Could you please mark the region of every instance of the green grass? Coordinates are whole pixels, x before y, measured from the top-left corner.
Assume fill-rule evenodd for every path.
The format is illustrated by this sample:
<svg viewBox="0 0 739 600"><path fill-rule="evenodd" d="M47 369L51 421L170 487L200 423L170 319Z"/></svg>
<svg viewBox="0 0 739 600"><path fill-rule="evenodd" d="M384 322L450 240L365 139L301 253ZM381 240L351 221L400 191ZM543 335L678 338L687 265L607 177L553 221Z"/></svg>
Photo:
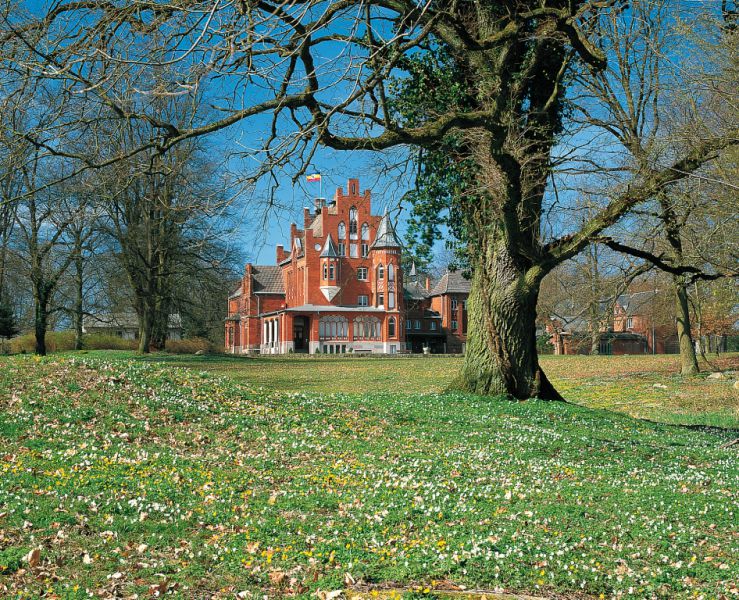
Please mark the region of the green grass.
<svg viewBox="0 0 739 600"><path fill-rule="evenodd" d="M717 358L710 356L711 364L701 364L706 372L695 378L684 379L679 374L679 358L673 355L641 356L542 356L543 367L556 386L569 401L593 408L603 408L625 413L635 417L667 423L739 428L739 391L733 388L734 379L708 380L705 375L712 370L727 369L739 370L739 354L734 353ZM133 353L107 352L91 352L91 356L106 358L126 358L187 367L225 375L266 389L299 392L371 393L378 391L413 393L438 393L444 391L460 369L462 358L458 356L446 356L398 358L367 358L291 356L253 357L219 355L205 356L167 355L159 354L141 358Z"/></svg>
<svg viewBox="0 0 739 600"><path fill-rule="evenodd" d="M457 585L572 597L720 598L735 594L739 562L739 539L736 535L739 483L736 448L722 447L736 432L694 429L635 420L626 415L569 404L532 401L520 403L458 394L417 393L435 372L443 378L454 359L428 359L425 363L373 360L300 362L232 359L130 361L108 357L4 358L0 367L0 596L14 597L150 596L154 586L188 598L232 597L238 593L313 596L317 590L342 590L348 574L361 585L440 588ZM323 384L353 376L354 393L288 391L286 387L316 380L307 365L328 375ZM33 547L41 547L39 564L32 568L23 558ZM429 371L398 373L415 365ZM370 391L374 370L380 383ZM231 373L225 378L204 368Z"/></svg>

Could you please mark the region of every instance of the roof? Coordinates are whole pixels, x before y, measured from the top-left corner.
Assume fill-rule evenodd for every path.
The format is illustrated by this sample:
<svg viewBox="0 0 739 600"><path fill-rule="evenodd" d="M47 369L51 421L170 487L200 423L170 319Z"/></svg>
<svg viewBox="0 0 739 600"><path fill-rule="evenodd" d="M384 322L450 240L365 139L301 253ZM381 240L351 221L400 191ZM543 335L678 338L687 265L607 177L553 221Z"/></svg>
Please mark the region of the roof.
<svg viewBox="0 0 739 600"><path fill-rule="evenodd" d="M285 292L281 269L279 266L252 266L253 288L253 293L272 294L284 294Z"/></svg>
<svg viewBox="0 0 739 600"><path fill-rule="evenodd" d="M452 272L448 272L443 275L428 296L436 296L451 293L469 293L471 288L471 282L463 277L462 273L457 271Z"/></svg>
<svg viewBox="0 0 739 600"><path fill-rule="evenodd" d="M415 300L422 300L428 298L430 294L418 281L410 281L404 285L404 294L406 299Z"/></svg>
<svg viewBox="0 0 739 600"><path fill-rule="evenodd" d="M626 313L632 315L651 311L653 303L658 293L658 289L624 294L617 297L616 302L617 306L621 306Z"/></svg>
<svg viewBox="0 0 739 600"><path fill-rule="evenodd" d="M321 253L320 256L322 258L339 258L339 256L337 248L333 241L331 234L329 233Z"/></svg>
<svg viewBox="0 0 739 600"><path fill-rule="evenodd" d="M371 248L400 248L401 246L400 242L396 234L387 212L386 212L381 219L374 242L372 243Z"/></svg>
<svg viewBox="0 0 739 600"><path fill-rule="evenodd" d="M344 306L324 305L306 304L299 306L285 309L285 312L370 312L382 313L386 312L384 308L373 307L369 306Z"/></svg>
<svg viewBox="0 0 739 600"><path fill-rule="evenodd" d="M108 328L135 329L139 327L138 318L135 312L122 312L118 313L100 313L93 315L85 315L83 318L83 328ZM168 328L173 329L178 329L182 327L182 321L179 313L174 313L169 315L168 320Z"/></svg>

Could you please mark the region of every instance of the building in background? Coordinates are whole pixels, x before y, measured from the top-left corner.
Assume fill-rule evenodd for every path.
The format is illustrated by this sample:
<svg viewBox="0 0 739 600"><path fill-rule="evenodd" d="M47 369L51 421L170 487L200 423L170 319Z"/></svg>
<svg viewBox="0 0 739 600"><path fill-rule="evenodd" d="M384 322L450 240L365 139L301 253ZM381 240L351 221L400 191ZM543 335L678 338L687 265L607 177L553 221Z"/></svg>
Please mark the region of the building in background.
<svg viewBox="0 0 739 600"><path fill-rule="evenodd" d="M275 266L247 265L238 289L230 296L226 324L226 350L235 353L283 354L291 352L341 354L349 352L394 354L428 348L433 352L463 352L466 338L466 291L456 275L451 279L446 274L431 291L430 280L420 285L412 271L407 282L401 266L402 247L389 217L372 214L371 192L360 190L359 179L349 179L346 193L340 187L328 205L323 198L317 199L313 210L304 209L302 228L291 224L289 247L277 245Z"/></svg>
<svg viewBox="0 0 739 600"><path fill-rule="evenodd" d="M139 325L137 315L132 312L123 312L121 313L102 313L84 316L82 330L86 334L97 334L113 336L128 340L136 340L139 336ZM179 313L169 314L167 340L181 340L183 333L182 320Z"/></svg>

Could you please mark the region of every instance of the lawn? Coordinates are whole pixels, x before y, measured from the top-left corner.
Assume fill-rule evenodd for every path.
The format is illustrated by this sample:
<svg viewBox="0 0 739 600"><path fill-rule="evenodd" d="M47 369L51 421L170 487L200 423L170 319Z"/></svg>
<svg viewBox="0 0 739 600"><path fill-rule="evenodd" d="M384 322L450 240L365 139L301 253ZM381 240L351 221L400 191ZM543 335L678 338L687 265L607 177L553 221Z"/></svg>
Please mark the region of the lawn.
<svg viewBox="0 0 739 600"><path fill-rule="evenodd" d="M2 358L0 369L0 597L151 597L165 592L188 598L285 596L322 597L337 590L404 588L424 597L463 587L528 593L544 597L591 598L735 598L739 573L739 468L736 446L725 447L737 432L690 428L636 420L624 414L564 403L520 402L438 392L458 364L458 359L338 360L199 359L195 362L172 358L157 362L91 355ZM575 390L577 373L599 381L602 364L620 366L609 375L639 389L639 363L632 360L593 363L577 358L570 363L552 359L546 366L563 365ZM673 386L670 366L654 379Z"/></svg>
<svg viewBox="0 0 739 600"><path fill-rule="evenodd" d="M542 364L548 375L567 400L589 407L620 411L635 417L670 423L706 425L739 428L739 390L733 388L734 379L712 380L705 377L712 370L739 370L739 354L733 353L718 358L709 355L710 363L701 362L704 374L696 378L685 379L680 376L678 357L673 355L639 356L542 356ZM436 393L444 391L459 371L462 357L448 356L393 358L362 358L294 356L259 357L156 355L142 359L131 353L109 352L92 352L92 356L108 358L123 357L189 367L225 375L265 389L298 392L371 393L375 392Z"/></svg>

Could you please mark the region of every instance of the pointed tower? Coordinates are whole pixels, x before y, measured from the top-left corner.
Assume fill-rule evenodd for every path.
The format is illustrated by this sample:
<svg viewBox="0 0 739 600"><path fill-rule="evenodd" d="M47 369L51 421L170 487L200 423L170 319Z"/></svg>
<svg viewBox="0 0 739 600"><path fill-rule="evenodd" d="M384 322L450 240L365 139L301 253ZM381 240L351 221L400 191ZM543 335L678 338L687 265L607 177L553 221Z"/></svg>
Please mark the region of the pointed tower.
<svg viewBox="0 0 739 600"><path fill-rule="evenodd" d="M386 326L387 339L388 343L397 342L403 342L405 330L401 315L404 314L404 301L402 275L400 266L401 256L401 244L397 236L392 223L386 210L379 224L374 241L370 247L373 267L374 295L374 305L387 311Z"/></svg>
<svg viewBox="0 0 739 600"><path fill-rule="evenodd" d="M331 302L340 290L340 286L338 285L340 260L339 253L330 233L329 233L320 255L320 279L321 283L320 287L321 291L328 301Z"/></svg>

